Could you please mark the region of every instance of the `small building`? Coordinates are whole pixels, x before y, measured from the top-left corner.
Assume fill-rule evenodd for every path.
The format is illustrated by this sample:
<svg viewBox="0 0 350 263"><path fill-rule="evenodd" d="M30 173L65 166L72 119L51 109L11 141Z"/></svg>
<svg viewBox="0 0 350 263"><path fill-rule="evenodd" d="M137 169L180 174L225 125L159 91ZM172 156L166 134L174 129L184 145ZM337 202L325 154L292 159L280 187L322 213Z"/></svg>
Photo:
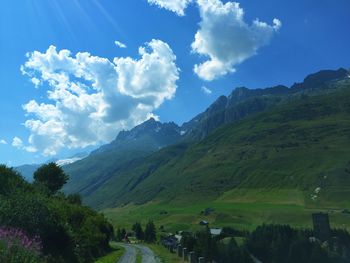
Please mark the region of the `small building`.
<svg viewBox="0 0 350 263"><path fill-rule="evenodd" d="M222 233L222 229L220 228L211 228L210 231L211 235L214 236L218 236Z"/></svg>
<svg viewBox="0 0 350 263"><path fill-rule="evenodd" d="M322 241L325 241L329 239L331 235L331 230L329 221L329 217L327 213L313 213L312 216L313 222L313 226L315 237Z"/></svg>

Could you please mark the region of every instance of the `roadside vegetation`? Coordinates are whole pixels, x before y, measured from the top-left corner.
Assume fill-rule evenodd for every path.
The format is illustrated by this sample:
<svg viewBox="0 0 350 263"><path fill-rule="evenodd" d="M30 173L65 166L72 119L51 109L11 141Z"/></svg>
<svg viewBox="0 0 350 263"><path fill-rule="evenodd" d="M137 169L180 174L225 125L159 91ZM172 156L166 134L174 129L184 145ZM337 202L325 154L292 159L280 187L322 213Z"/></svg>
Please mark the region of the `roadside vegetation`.
<svg viewBox="0 0 350 263"><path fill-rule="evenodd" d="M79 195L64 195L60 190L69 178L60 167L53 163L49 163L39 168L34 175L34 182L31 184L27 182L14 170L5 166L0 166L0 262L13 263L23 262L36 263L71 263L90 262L110 251L109 241L113 236L113 228L103 216L89 208L81 205L81 201Z"/></svg>
<svg viewBox="0 0 350 263"><path fill-rule="evenodd" d="M123 247L119 246L114 242L111 242L111 252L95 261L95 263L114 263L118 262L118 261L123 255L125 251L125 250Z"/></svg>

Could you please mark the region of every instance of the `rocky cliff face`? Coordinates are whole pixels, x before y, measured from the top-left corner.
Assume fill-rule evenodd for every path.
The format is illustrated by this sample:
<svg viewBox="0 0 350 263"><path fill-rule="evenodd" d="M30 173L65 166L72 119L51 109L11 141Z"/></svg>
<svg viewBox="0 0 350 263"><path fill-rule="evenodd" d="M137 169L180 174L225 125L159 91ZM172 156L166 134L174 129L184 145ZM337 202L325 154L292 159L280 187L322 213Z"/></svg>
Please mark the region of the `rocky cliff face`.
<svg viewBox="0 0 350 263"><path fill-rule="evenodd" d="M225 124L236 122L246 117L246 116L267 110L275 106L292 100L296 97L303 95L308 95L319 94L324 92L328 92L333 88L332 83L349 77L349 71L342 68L335 70L325 70L307 76L302 83L296 83L289 88L282 85L261 89L249 89L245 87L237 87L228 97L224 96L219 97L206 111L198 115L190 121L182 125L181 129L186 131L186 139L191 141L196 140L200 140L204 138L215 129Z"/></svg>

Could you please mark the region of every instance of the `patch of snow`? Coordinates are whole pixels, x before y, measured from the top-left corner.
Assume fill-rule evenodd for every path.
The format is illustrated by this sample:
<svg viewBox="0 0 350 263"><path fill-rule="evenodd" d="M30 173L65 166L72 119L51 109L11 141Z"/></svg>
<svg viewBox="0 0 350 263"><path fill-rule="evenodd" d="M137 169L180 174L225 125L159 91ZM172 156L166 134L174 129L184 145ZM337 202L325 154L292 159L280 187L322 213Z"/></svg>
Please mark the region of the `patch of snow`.
<svg viewBox="0 0 350 263"><path fill-rule="evenodd" d="M180 131L180 133L181 137L183 135L187 133L185 132L187 131L184 130Z"/></svg>
<svg viewBox="0 0 350 263"><path fill-rule="evenodd" d="M80 157L76 157L74 158L63 159L56 161L56 163L58 166L62 166L74 163L84 158Z"/></svg>

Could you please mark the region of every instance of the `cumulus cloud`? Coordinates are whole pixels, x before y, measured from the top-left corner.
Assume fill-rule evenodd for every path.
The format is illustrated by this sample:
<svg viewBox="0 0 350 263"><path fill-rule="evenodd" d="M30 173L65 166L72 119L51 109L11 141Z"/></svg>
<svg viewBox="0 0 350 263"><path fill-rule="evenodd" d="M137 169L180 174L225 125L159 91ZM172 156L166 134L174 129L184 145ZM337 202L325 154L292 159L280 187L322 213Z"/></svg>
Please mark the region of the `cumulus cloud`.
<svg viewBox="0 0 350 263"><path fill-rule="evenodd" d="M37 152L37 149L34 147L30 145L29 146L25 146L22 140L23 139L17 138L19 137L14 137L12 142L12 146L18 149L28 151L26 152L30 152L32 153Z"/></svg>
<svg viewBox="0 0 350 263"><path fill-rule="evenodd" d="M193 52L208 58L208 60L200 64L195 65L194 70L199 77L205 80L209 81L235 71L235 65L241 63L250 57L256 54L259 48L269 43L273 35L281 26L281 22L277 19L273 19L273 26L255 19L251 25L244 21L244 10L240 7L239 3L233 2L222 3L220 0L197 0L201 18L200 27L195 36L195 40L192 44L192 50Z"/></svg>
<svg viewBox="0 0 350 263"><path fill-rule="evenodd" d="M19 138L18 137L14 137L12 142L12 146L18 148L22 148L23 146L23 141Z"/></svg>
<svg viewBox="0 0 350 263"><path fill-rule="evenodd" d="M123 43L119 41L115 41L115 45L120 48L127 48L126 44Z"/></svg>
<svg viewBox="0 0 350 263"><path fill-rule="evenodd" d="M5 145L7 145L8 144L6 140L2 139L0 140L0 144Z"/></svg>
<svg viewBox="0 0 350 263"><path fill-rule="evenodd" d="M36 78L38 85L47 87L47 99L44 103L33 100L22 106L30 118L24 123L31 133L26 146L20 146L18 139L16 144L28 151L39 151L47 156L56 154L61 148L81 148L107 142L113 139L118 131L130 128L147 119L164 101L173 98L177 88L176 82L179 77L179 70L175 64L176 58L168 44L158 40L153 40L139 49L140 59L127 58L115 58L113 62L105 58L94 56L86 52L78 53L73 56L69 50L58 50L53 45L44 53L37 51L27 54L28 61L22 66L23 74L28 75L30 79Z"/></svg>
<svg viewBox="0 0 350 263"><path fill-rule="evenodd" d="M208 95L212 94L212 90L211 90L205 86L202 86L201 88L202 92Z"/></svg>
<svg viewBox="0 0 350 263"><path fill-rule="evenodd" d="M185 12L184 12L187 7L193 0L148 0L148 3L156 5L160 7L176 13L176 14L180 16L184 16L185 14Z"/></svg>

